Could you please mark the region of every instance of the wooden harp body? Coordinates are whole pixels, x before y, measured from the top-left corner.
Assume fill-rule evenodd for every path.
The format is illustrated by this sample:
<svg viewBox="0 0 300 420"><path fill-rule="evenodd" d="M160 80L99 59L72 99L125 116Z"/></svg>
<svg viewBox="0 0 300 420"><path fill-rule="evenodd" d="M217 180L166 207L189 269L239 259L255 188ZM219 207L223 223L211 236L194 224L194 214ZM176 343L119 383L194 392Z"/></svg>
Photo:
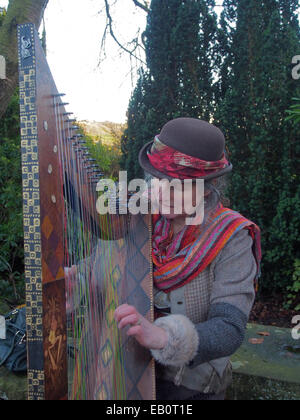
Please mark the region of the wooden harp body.
<svg viewBox="0 0 300 420"><path fill-rule="evenodd" d="M52 77L34 25L26 24L18 26L21 138L23 187L23 200L28 364L28 399L103 399L124 400L155 399L154 363L150 353L118 330L113 318L114 309L122 303L133 304L148 320L153 320L152 277L150 250L151 230L150 216L99 216L96 210L97 193L96 186L100 174L67 112ZM65 273L73 267L75 275L69 276Z"/></svg>

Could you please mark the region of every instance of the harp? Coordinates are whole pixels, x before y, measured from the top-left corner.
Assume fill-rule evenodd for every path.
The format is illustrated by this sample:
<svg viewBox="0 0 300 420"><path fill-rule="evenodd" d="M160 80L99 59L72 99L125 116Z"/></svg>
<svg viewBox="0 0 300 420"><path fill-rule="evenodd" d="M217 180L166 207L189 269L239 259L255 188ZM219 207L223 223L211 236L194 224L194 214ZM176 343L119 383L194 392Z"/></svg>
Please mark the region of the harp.
<svg viewBox="0 0 300 420"><path fill-rule="evenodd" d="M27 346L28 356L28 399L105 399L124 400L155 399L154 363L149 352L138 345L134 340L119 332L113 318L114 309L122 303L133 304L148 320L153 320L152 283L150 250L151 230L148 216L99 216L96 210L96 185L102 173L90 156L83 139L66 110L62 95L58 92L52 77L34 25L26 24L18 26L20 107L22 166L26 297Z"/></svg>

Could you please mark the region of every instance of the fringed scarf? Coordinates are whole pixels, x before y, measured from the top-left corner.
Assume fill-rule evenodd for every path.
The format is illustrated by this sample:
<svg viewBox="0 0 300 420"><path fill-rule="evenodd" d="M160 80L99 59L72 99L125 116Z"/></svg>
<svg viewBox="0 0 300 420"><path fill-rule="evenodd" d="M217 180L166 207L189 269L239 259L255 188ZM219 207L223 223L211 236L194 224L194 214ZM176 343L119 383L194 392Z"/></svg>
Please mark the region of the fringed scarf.
<svg viewBox="0 0 300 420"><path fill-rule="evenodd" d="M190 282L212 262L234 234L242 229L248 229L253 241L253 253L255 257L257 265L257 273L254 280L257 291L257 284L260 273L261 250L260 239L260 230L258 226L241 215L237 212L220 205L204 228L201 226L186 226L182 231L175 235L173 233L170 220L160 215L153 215L153 237L152 254L154 266L154 283L157 288L167 293L183 286Z"/></svg>

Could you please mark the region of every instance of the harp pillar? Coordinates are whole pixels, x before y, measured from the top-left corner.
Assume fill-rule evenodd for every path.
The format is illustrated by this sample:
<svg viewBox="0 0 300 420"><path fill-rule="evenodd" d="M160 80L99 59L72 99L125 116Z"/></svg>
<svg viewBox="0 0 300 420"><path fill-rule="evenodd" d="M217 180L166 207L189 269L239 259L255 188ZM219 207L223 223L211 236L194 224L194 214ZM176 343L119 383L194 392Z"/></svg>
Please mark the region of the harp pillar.
<svg viewBox="0 0 300 420"><path fill-rule="evenodd" d="M68 386L67 377L67 351L64 267L62 203L60 199L62 188L59 167L58 149L55 128L48 121L55 121L54 114L53 97L57 90L48 72L46 58L40 44L37 32L33 24L25 24L18 27L20 107L22 167L25 264L28 365L28 399L67 399Z"/></svg>

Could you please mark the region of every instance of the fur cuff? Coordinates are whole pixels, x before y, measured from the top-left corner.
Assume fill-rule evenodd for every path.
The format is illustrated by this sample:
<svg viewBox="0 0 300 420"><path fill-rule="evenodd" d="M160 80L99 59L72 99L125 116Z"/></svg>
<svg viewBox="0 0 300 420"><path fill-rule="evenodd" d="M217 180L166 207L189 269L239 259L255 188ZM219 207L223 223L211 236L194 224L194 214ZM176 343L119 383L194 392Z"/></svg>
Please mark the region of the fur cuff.
<svg viewBox="0 0 300 420"><path fill-rule="evenodd" d="M159 318L155 321L155 325L164 329L165 329L168 334L168 343L164 348L159 350L153 349L151 351L152 355L156 361L164 365L178 367L187 364L194 359L197 353L199 343L199 339L197 331L193 323L184 315L171 315Z"/></svg>

